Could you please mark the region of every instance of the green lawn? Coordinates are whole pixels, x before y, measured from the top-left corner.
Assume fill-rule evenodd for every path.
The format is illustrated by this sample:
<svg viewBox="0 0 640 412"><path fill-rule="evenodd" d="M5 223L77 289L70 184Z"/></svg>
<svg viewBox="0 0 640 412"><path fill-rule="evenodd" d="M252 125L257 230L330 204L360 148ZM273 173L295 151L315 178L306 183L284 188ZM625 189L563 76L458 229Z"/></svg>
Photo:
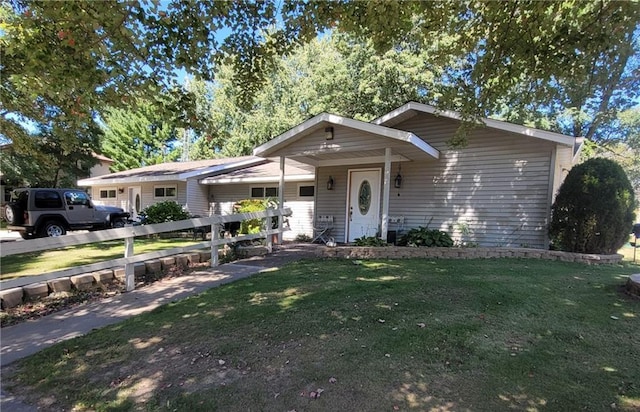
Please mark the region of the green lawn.
<svg viewBox="0 0 640 412"><path fill-rule="evenodd" d="M392 411L396 410L481 411L513 410L528 411L569 411L640 410L640 301L620 292L628 274L640 272L638 265L589 266L580 264L532 260L500 259L496 260L437 260L365 261L331 260L302 262L215 289L47 349L19 363L13 380L3 376L7 386L51 410L246 411Z"/></svg>
<svg viewBox="0 0 640 412"><path fill-rule="evenodd" d="M23 276L37 275L76 266L90 264L112 259L124 257L124 240L112 240L98 243L32 253L3 257L1 263L0 281ZM138 254L177 247L181 247L196 243L190 239L179 238L175 239L158 239L136 238L134 242L134 252Z"/></svg>

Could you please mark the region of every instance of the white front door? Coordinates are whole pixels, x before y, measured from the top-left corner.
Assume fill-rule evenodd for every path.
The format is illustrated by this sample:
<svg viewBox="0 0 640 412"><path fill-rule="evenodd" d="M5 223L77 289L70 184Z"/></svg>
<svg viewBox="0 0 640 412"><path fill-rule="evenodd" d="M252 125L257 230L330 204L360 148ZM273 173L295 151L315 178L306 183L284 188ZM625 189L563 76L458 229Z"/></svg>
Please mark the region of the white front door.
<svg viewBox="0 0 640 412"><path fill-rule="evenodd" d="M140 185L135 187L128 187L127 211L131 214L130 219L136 219L141 211L142 210L141 195L141 189Z"/></svg>
<svg viewBox="0 0 640 412"><path fill-rule="evenodd" d="M353 170L349 171L349 194L347 224L347 242L352 242L356 239L365 236L375 236L379 228L379 216L381 169L364 169L362 170Z"/></svg>

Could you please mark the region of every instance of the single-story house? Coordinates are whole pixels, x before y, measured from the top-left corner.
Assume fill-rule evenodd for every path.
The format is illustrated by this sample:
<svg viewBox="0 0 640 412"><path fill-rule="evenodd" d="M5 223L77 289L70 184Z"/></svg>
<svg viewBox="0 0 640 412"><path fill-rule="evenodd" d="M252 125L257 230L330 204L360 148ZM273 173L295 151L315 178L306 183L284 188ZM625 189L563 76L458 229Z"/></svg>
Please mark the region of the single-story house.
<svg viewBox="0 0 640 412"><path fill-rule="evenodd" d="M163 201L172 200L180 204L193 215L206 216L213 214L232 214L234 202L245 199L279 198L280 164L272 162L267 159L253 156L234 157L194 161L165 163L133 169L78 181L78 186L87 187L94 201L98 204L117 206L129 211L134 218L147 206ZM292 209L292 215L287 219L291 230L285 233L284 239L289 240L300 234L313 235L313 209L315 194L315 182L314 167L291 160L286 162L285 186L281 204Z"/></svg>
<svg viewBox="0 0 640 412"><path fill-rule="evenodd" d="M323 112L254 149L253 155L283 163L293 160L315 167L315 216L330 217L333 226L332 235L337 242L351 242L360 237L378 235L385 239L390 232L423 226L448 232L455 240L481 246L548 247L547 225L550 219L550 208L561 183L578 158L583 139L486 118L469 135L465 147L453 148L448 144L461 124L461 116L455 112L439 110L432 106L410 102L370 122L365 122ZM287 181L279 193L288 193Z"/></svg>

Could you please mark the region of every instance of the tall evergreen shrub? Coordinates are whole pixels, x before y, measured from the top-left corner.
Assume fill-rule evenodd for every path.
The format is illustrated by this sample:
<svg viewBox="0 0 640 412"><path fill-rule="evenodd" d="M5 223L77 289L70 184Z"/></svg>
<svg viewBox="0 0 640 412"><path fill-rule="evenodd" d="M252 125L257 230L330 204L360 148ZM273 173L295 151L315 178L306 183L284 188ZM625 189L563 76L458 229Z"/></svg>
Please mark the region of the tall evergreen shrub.
<svg viewBox="0 0 640 412"><path fill-rule="evenodd" d="M552 247L568 252L610 254L615 253L627 240L634 220L636 201L631 183L620 165L608 159L593 158L571 169L560 189L552 208L552 219L549 231Z"/></svg>

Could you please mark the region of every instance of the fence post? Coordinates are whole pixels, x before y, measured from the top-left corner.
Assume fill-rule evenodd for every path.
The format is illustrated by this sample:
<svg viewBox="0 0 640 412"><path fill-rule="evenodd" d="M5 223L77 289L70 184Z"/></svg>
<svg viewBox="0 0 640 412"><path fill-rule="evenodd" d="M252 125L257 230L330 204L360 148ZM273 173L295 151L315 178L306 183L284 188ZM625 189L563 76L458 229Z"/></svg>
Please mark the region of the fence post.
<svg viewBox="0 0 640 412"><path fill-rule="evenodd" d="M211 267L217 267L219 264L219 258L218 249L219 245L217 244L217 240L219 240L219 228L217 223L212 223L211 228Z"/></svg>
<svg viewBox="0 0 640 412"><path fill-rule="evenodd" d="M135 274L134 263L125 263L125 283L127 292L135 290ZM126 258L134 256L134 234L132 229L130 236L125 237L125 252L124 257Z"/></svg>
<svg viewBox="0 0 640 412"><path fill-rule="evenodd" d="M273 234L268 234L267 237L267 249L268 253L272 253L273 251ZM267 214L267 217L265 218L266 224L265 223L266 231L269 232L272 228L272 217ZM264 212L268 213L269 209L268 209Z"/></svg>

